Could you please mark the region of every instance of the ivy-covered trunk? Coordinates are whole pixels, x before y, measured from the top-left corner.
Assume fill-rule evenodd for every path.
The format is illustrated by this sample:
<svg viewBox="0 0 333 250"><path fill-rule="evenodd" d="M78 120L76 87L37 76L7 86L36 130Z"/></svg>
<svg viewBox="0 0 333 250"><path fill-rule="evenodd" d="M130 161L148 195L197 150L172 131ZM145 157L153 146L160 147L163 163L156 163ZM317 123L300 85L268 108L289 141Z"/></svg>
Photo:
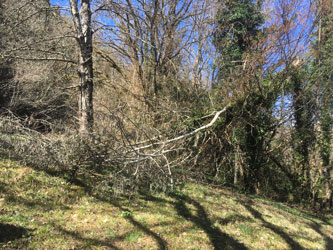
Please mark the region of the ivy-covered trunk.
<svg viewBox="0 0 333 250"><path fill-rule="evenodd" d="M263 150L262 146L263 144L259 136L257 128L252 126L253 125L249 124L246 127L246 157L247 169L244 180L244 186L246 190L251 192L252 193L258 193L259 189L258 185L259 171L262 165L261 158L261 154L263 154Z"/></svg>
<svg viewBox="0 0 333 250"><path fill-rule="evenodd" d="M294 130L292 136L292 143L294 150L294 161L296 174L294 182L298 183L300 199L310 199L312 186L310 163L309 161L310 157L310 149L315 139L314 134L313 123L314 109L312 97L310 91L305 88L306 84L306 73L299 68L293 66L291 71L292 77L292 93L294 123Z"/></svg>

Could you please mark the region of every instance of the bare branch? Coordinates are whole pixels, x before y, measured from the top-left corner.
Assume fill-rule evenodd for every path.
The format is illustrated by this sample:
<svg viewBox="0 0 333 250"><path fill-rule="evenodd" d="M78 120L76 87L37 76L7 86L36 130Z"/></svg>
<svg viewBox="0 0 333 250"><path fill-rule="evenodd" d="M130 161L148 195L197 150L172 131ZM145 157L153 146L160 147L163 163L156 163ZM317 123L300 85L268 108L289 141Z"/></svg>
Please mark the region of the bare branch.
<svg viewBox="0 0 333 250"><path fill-rule="evenodd" d="M136 150L140 150L149 148L155 146L160 145L164 145L168 144L172 142L178 141L192 136L203 130L204 130L214 125L215 122L217 121L221 114L225 113L230 107L232 105L228 105L221 110L217 112L216 113L212 120L207 124L196 129L186 134L168 140L163 142L158 142L147 145L140 147L134 149Z"/></svg>

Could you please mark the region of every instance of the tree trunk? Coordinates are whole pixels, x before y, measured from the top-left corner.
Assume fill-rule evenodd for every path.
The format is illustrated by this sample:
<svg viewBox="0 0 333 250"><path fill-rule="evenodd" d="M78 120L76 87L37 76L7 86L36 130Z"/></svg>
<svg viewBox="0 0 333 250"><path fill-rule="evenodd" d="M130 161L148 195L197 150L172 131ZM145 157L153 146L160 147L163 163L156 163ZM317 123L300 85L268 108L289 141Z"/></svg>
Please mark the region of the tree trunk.
<svg viewBox="0 0 333 250"><path fill-rule="evenodd" d="M331 173L332 169L331 168L333 167L327 166L324 173L325 181L325 187L326 191L325 204L327 209L332 209L333 207L333 201L332 186Z"/></svg>
<svg viewBox="0 0 333 250"><path fill-rule="evenodd" d="M235 147L235 152L234 169L234 185L237 185L239 180L239 176L242 180L244 176L243 163L243 156L242 152L240 148L240 145L237 143Z"/></svg>
<svg viewBox="0 0 333 250"><path fill-rule="evenodd" d="M93 71L92 58L88 58L84 55L80 53L80 64L79 68L80 86L79 109L79 117L80 133L83 134L92 132L93 124Z"/></svg>
<svg viewBox="0 0 333 250"><path fill-rule="evenodd" d="M76 40L78 44L79 50L79 58L78 73L80 81L79 84L80 91L79 104L79 130L81 134L89 134L92 132L94 120L93 119L93 67L92 54L93 50L92 43L91 16L90 4L90 0L81 0L80 12L78 6L78 0L70 0L71 13L73 18L74 26L76 33Z"/></svg>

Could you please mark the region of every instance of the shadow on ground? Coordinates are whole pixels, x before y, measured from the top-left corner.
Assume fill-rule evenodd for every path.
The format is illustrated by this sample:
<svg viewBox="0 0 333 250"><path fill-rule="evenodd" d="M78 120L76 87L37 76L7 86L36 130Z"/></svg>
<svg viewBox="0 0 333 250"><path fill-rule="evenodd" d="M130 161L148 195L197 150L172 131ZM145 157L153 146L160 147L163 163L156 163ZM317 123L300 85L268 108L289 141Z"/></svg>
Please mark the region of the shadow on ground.
<svg viewBox="0 0 333 250"><path fill-rule="evenodd" d="M62 227L55 224L54 223L55 228L62 233L70 236L81 242L86 245L81 246L77 249L83 249L88 248L87 245L91 245L105 247L109 247L106 249L112 249L117 250L119 249L108 241L106 240L102 240L94 238L84 237L80 234L74 231L70 231L63 228Z"/></svg>
<svg viewBox="0 0 333 250"><path fill-rule="evenodd" d="M245 250L249 249L241 242L220 230L210 219L205 209L198 201L183 193L175 193L169 195L174 200L169 200L157 197L150 194L140 193L142 199L157 203L161 206L168 204L172 205L177 214L198 227L207 235L214 249L226 249ZM251 200L245 201L239 200L238 202L243 205L252 216L261 222L263 227L265 227L281 237L288 245L290 249L303 249L303 247L289 235L279 227L267 221L259 211L255 209L254 204ZM24 228L14 226L0 223L0 243L4 243L26 237L30 232ZM155 241L159 249L167 249L168 245L166 239L164 239L150 228L139 222L129 213L125 218L134 226ZM58 230L83 242L92 242L97 245L108 247L112 249L118 249L112 243L118 240L123 240L124 236L120 236L112 240L107 240L103 241L95 238L85 238L77 232L68 231L63 228L58 228ZM122 203L115 200L105 199L91 192L90 186L85 184L74 179L74 183L84 188L86 193L101 201L108 202L122 210L128 212L130 211L120 204ZM314 230L324 237L326 245L326 249L333 249L333 240L322 233L321 225L313 221L310 225ZM242 221L248 221L252 219L240 215L235 218L227 218L219 219L219 223L225 225L235 220ZM29 201L21 200L16 200L26 206L41 206L41 204L30 204ZM8 188L7 193L12 194ZM189 208L194 206L194 210Z"/></svg>
<svg viewBox="0 0 333 250"><path fill-rule="evenodd" d="M246 201L248 202L239 201L252 215L255 218L261 221L263 226L264 227L265 227L281 237L285 242L289 245L290 249L304 249L299 243L290 237L287 233L282 230L277 226L271 223L270 223L264 219L261 213L256 210L253 206L253 202L250 200Z"/></svg>
<svg viewBox="0 0 333 250"><path fill-rule="evenodd" d="M325 234L323 233L321 229L322 225L321 225L318 223L312 220L311 223L308 224L312 229L322 236L325 242L325 249L330 250L328 249L333 249L333 239L329 237Z"/></svg>
<svg viewBox="0 0 333 250"><path fill-rule="evenodd" d="M129 222L138 229L147 235L153 238L158 245L158 249L163 250L168 248L167 246L167 242L161 237L156 233L150 229L146 226L134 219L135 218L131 215L129 210L125 208L117 202L115 201L114 201L110 203L113 203L111 204L117 207L121 210L125 212L129 212L127 216L125 217L128 221Z"/></svg>
<svg viewBox="0 0 333 250"><path fill-rule="evenodd" d="M173 205L178 215L182 216L186 220L191 222L203 230L208 237L214 249L219 250L225 249L246 250L248 249L244 244L233 238L216 227L214 225L208 217L208 215L203 206L199 202L184 194L180 194L174 193L170 194L170 197L174 198L174 201L170 201L147 194L141 193L143 199L154 202L158 202L162 204L167 203ZM196 212L194 215L188 207L188 205L192 205L196 208Z"/></svg>
<svg viewBox="0 0 333 250"><path fill-rule="evenodd" d="M0 223L0 242L1 244L17 240L28 237L30 234L30 230L29 230L25 228L9 224Z"/></svg>
<svg viewBox="0 0 333 250"><path fill-rule="evenodd" d="M210 240L212 245L213 245L214 249L233 249L242 250L249 249L245 245L221 231L219 228L215 227L209 219L207 214L204 208L200 203L186 195L182 194L181 195L177 194L173 194L170 196L176 199L175 208L178 214L195 224L199 227L206 233ZM191 204L195 207L197 211L196 215L192 214L186 205L187 204Z"/></svg>

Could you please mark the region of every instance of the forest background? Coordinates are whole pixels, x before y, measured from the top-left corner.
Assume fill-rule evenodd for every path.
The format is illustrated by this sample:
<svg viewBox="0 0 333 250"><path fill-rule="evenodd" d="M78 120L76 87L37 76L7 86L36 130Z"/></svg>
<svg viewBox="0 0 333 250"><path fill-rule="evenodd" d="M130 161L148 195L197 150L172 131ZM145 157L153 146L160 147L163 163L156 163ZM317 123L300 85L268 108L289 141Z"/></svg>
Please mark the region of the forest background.
<svg viewBox="0 0 333 250"><path fill-rule="evenodd" d="M63 176L69 181L83 185L102 196L108 196L145 191L171 192L188 182L204 183L216 186L229 186L251 193L324 211L332 209L332 22L332 3L328 0L307 1L295 0L240 1L230 0L71 0L67 1L27 0L5 0L0 3L0 141L2 158L12 158L45 171Z"/></svg>

